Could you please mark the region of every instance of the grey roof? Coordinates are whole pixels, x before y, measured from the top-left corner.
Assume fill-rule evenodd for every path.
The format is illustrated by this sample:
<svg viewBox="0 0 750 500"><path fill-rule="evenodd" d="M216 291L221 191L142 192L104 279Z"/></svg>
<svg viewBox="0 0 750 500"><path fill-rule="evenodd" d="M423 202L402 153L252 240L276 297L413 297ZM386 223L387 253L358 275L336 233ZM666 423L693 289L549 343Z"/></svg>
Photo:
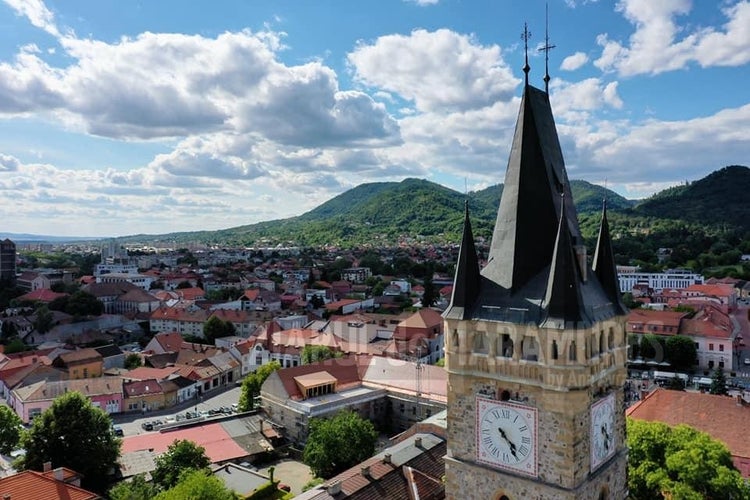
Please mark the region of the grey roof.
<svg viewBox="0 0 750 500"><path fill-rule="evenodd" d="M579 327L610 318L619 312L586 261L577 257L584 248L548 95L539 89L526 85L520 108L506 173L505 181L487 264L481 272L478 285L474 292L463 290L464 304L454 303L446 312L445 317L457 319L481 319L524 324L529 322L554 328ZM455 286L467 287L469 270L458 265ZM468 300L473 292L476 299L471 304Z"/></svg>
<svg viewBox="0 0 750 500"><path fill-rule="evenodd" d="M104 358L121 355L123 354L122 350L117 346L113 344L110 344L93 348Z"/></svg>

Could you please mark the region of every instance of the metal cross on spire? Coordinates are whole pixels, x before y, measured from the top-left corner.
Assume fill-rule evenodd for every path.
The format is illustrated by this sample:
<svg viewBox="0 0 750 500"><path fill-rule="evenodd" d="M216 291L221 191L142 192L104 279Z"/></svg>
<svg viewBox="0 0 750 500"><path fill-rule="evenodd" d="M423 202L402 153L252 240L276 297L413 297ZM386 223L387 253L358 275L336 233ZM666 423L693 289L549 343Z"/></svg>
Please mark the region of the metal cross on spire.
<svg viewBox="0 0 750 500"><path fill-rule="evenodd" d="M529 82L528 80L528 76L530 69L528 61L528 41L531 37L531 33L528 29L527 23L525 21L524 26L524 30L522 34L521 33L521 38L524 42L525 58L525 64L523 68L525 75L525 83L527 86Z"/></svg>
<svg viewBox="0 0 750 500"><path fill-rule="evenodd" d="M553 45L550 45L549 37L548 24L548 4L545 4L545 45L537 50L545 52L545 74L544 78L545 86L545 91L548 95L549 91L548 85L550 78L548 69L549 51L557 46Z"/></svg>

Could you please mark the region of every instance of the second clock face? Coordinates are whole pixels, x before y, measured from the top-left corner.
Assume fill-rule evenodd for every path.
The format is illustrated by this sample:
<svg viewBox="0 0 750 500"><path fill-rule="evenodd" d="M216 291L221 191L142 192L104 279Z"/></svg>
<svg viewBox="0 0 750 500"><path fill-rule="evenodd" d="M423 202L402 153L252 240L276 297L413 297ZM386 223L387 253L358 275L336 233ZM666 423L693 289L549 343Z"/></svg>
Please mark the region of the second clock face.
<svg viewBox="0 0 750 500"><path fill-rule="evenodd" d="M491 400L479 397L476 401L476 440L477 460L484 463L497 467L510 470L531 476L537 477L537 409L507 402Z"/></svg>
<svg viewBox="0 0 750 500"><path fill-rule="evenodd" d="M615 401L614 394L611 394L593 404L591 408L591 428L590 435L591 457L591 469L592 471L614 454L617 445L615 437Z"/></svg>

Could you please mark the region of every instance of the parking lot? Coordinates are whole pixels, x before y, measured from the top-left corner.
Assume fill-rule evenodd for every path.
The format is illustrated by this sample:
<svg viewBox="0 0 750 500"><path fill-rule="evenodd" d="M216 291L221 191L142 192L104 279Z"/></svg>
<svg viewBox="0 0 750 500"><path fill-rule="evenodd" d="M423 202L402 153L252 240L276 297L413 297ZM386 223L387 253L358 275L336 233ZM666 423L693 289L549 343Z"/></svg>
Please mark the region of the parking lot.
<svg viewBox="0 0 750 500"><path fill-rule="evenodd" d="M223 416L229 414L236 409L240 393L240 387L229 386L226 391L209 395L203 400L192 401L167 409L142 413L121 414L112 416L113 424L122 431L122 435L129 436L143 434L149 432L155 432L164 427L192 421L196 422ZM189 412L190 418L186 417Z"/></svg>

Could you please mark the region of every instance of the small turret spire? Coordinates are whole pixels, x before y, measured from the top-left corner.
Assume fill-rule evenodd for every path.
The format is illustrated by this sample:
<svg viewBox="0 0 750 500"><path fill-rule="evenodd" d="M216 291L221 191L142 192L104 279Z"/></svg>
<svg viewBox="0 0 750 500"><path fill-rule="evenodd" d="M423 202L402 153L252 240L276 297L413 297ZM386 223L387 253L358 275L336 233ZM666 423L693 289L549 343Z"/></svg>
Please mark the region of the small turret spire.
<svg viewBox="0 0 750 500"><path fill-rule="evenodd" d="M476 299L479 294L481 281L479 265L469 214L469 202L468 197L465 202L465 214L463 234L457 262L453 289L450 303L443 316L459 319L468 319Z"/></svg>

